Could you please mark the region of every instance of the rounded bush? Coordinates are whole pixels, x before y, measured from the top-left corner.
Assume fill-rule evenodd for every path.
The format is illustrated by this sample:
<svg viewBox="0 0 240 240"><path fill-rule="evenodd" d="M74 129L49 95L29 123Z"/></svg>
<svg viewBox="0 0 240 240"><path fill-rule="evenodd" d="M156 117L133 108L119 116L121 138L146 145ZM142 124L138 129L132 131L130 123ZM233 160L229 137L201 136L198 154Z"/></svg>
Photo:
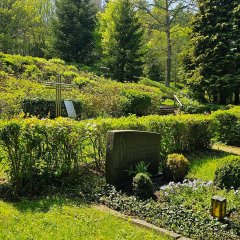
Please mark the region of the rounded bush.
<svg viewBox="0 0 240 240"><path fill-rule="evenodd" d="M151 178L148 175L144 173L138 173L133 179L133 190L134 194L142 198L147 198L152 196L153 194L153 186Z"/></svg>
<svg viewBox="0 0 240 240"><path fill-rule="evenodd" d="M165 177L176 182L178 181L182 181L187 173L189 162L182 154L171 154L169 155L168 155L166 164L165 173Z"/></svg>
<svg viewBox="0 0 240 240"><path fill-rule="evenodd" d="M217 168L216 172L215 170L214 184L219 187L228 189L232 188L236 189L240 188L240 157L238 156L233 156L235 157L226 158L226 162L225 160L223 164Z"/></svg>

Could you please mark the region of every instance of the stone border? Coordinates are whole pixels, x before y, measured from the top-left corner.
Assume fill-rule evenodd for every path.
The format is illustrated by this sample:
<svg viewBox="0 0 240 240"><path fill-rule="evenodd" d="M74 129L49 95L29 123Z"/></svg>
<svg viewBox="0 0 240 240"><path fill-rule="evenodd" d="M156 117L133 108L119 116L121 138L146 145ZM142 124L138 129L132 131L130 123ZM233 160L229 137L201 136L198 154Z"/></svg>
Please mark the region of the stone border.
<svg viewBox="0 0 240 240"><path fill-rule="evenodd" d="M168 230L163 228L158 227L145 221L133 218L129 216L123 214L117 211L111 209L103 205L95 205L96 208L103 211L107 212L117 217L122 219L127 220L131 223L137 226L142 227L146 229L155 231L155 232L165 236L169 237L174 240L176 239L179 240L191 240L190 238L186 238L182 236L181 235Z"/></svg>

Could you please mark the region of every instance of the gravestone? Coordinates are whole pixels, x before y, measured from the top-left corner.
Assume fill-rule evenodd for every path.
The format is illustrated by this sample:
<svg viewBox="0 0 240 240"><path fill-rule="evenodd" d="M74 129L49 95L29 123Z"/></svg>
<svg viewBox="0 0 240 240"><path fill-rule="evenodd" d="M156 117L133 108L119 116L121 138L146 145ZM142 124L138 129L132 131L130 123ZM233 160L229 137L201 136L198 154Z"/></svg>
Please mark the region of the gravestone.
<svg viewBox="0 0 240 240"><path fill-rule="evenodd" d="M64 100L64 102L67 112L69 118L71 118L76 119L77 117L77 115L72 101L66 100Z"/></svg>
<svg viewBox="0 0 240 240"><path fill-rule="evenodd" d="M153 175L159 174L158 173L160 162L160 134L156 133L127 130L120 130L118 131L109 131L107 134L107 141L106 164L106 179L107 183L116 186L122 186L131 182L132 178L129 174L129 170L133 167L139 162L143 161L148 165L148 171Z"/></svg>

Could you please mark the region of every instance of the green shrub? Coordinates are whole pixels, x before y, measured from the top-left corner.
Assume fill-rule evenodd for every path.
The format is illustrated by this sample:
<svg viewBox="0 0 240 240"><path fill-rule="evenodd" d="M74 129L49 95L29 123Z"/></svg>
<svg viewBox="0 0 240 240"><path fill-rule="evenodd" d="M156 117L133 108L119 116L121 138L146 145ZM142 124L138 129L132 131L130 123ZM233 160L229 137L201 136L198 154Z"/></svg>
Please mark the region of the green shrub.
<svg viewBox="0 0 240 240"><path fill-rule="evenodd" d="M31 119L15 119L7 121L0 121L0 143L7 154L8 158L7 164L10 170L9 174L15 185L15 182L22 184L26 183L35 182L32 178L37 179L39 183L43 184L52 178L57 177L61 179L62 174L74 172L83 164L93 164L99 171L104 169L106 146L106 133L110 130L139 130L157 132L161 133L160 147L162 155L174 151L189 151L199 149L209 148L211 136L209 133L210 118L206 116L198 116L184 115L182 116L169 116L165 117L159 116L150 116L138 118L134 116L118 118L100 118L91 120L79 121L79 122L68 119L59 118L55 120L46 119L40 120L35 118ZM28 179L23 181L20 176ZM15 166L19 168L16 173ZM26 174L29 170L31 174Z"/></svg>
<svg viewBox="0 0 240 240"><path fill-rule="evenodd" d="M133 178L133 182L132 185L134 194L141 198L147 198L153 196L153 185L151 179L147 174L143 173L139 173Z"/></svg>
<svg viewBox="0 0 240 240"><path fill-rule="evenodd" d="M183 106L183 110L185 113L194 114L208 114L214 111L216 111L220 109L225 110L229 109L231 107L229 106L220 105L214 104L202 104L195 100L190 99L186 98L181 98L180 101L182 102Z"/></svg>
<svg viewBox="0 0 240 240"><path fill-rule="evenodd" d="M176 182L178 181L182 181L187 173L189 162L182 154L170 154L169 156L168 154L165 170L165 177L172 180Z"/></svg>
<svg viewBox="0 0 240 240"><path fill-rule="evenodd" d="M48 117L52 119L55 118L56 114L55 113L55 102L54 100L38 99L24 99L22 103L22 107L23 111L26 115L28 114L31 116L35 116L41 118L46 118ZM80 118L81 116L83 105L81 101L72 101L74 105L75 110L77 115L77 118ZM61 103L62 112L62 116L64 117L67 117L67 111L63 100Z"/></svg>
<svg viewBox="0 0 240 240"><path fill-rule="evenodd" d="M147 115L149 111L152 104L150 95L149 94L141 92L134 90L126 90L122 92L123 96L125 97L122 102L122 110L125 115L131 114L135 114L138 116L142 116Z"/></svg>
<svg viewBox="0 0 240 240"><path fill-rule="evenodd" d="M7 154L8 167L9 169L8 173L16 194L22 191L26 191L30 192L35 191L40 187L44 186L52 181L57 179L61 181L62 178L70 175L79 170L80 166L87 159L80 158L79 154L84 152L84 147L86 143L82 140L85 136L85 132L81 126L75 127L73 121L65 119L60 119L56 122L48 120L42 121L35 119L30 119L23 121L13 120L7 124L3 124L0 134L0 142L4 150Z"/></svg>
<svg viewBox="0 0 240 240"><path fill-rule="evenodd" d="M73 80L73 82L79 86L79 88L85 87L87 84L91 83L91 79L90 81L89 78L83 77L75 77Z"/></svg>
<svg viewBox="0 0 240 240"><path fill-rule="evenodd" d="M231 189L232 188L236 189L240 188L240 156L236 156L232 157L227 157L224 162L225 163L218 167L215 173L214 182L214 184L221 188Z"/></svg>
<svg viewBox="0 0 240 240"><path fill-rule="evenodd" d="M240 146L240 116L239 118L236 114L226 111L218 111L214 116L214 120L213 125L215 136L215 140L230 145L236 146Z"/></svg>

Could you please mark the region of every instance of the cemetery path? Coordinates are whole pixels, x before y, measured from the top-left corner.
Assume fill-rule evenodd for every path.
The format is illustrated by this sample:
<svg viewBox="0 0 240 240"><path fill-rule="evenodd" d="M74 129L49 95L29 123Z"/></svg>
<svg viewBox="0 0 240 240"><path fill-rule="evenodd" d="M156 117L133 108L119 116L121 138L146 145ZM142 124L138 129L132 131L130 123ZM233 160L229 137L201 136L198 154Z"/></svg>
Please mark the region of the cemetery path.
<svg viewBox="0 0 240 240"><path fill-rule="evenodd" d="M240 147L226 146L228 145L218 144L214 144L213 147L213 149L218 150L224 151L225 152L232 153L238 155L240 155Z"/></svg>

